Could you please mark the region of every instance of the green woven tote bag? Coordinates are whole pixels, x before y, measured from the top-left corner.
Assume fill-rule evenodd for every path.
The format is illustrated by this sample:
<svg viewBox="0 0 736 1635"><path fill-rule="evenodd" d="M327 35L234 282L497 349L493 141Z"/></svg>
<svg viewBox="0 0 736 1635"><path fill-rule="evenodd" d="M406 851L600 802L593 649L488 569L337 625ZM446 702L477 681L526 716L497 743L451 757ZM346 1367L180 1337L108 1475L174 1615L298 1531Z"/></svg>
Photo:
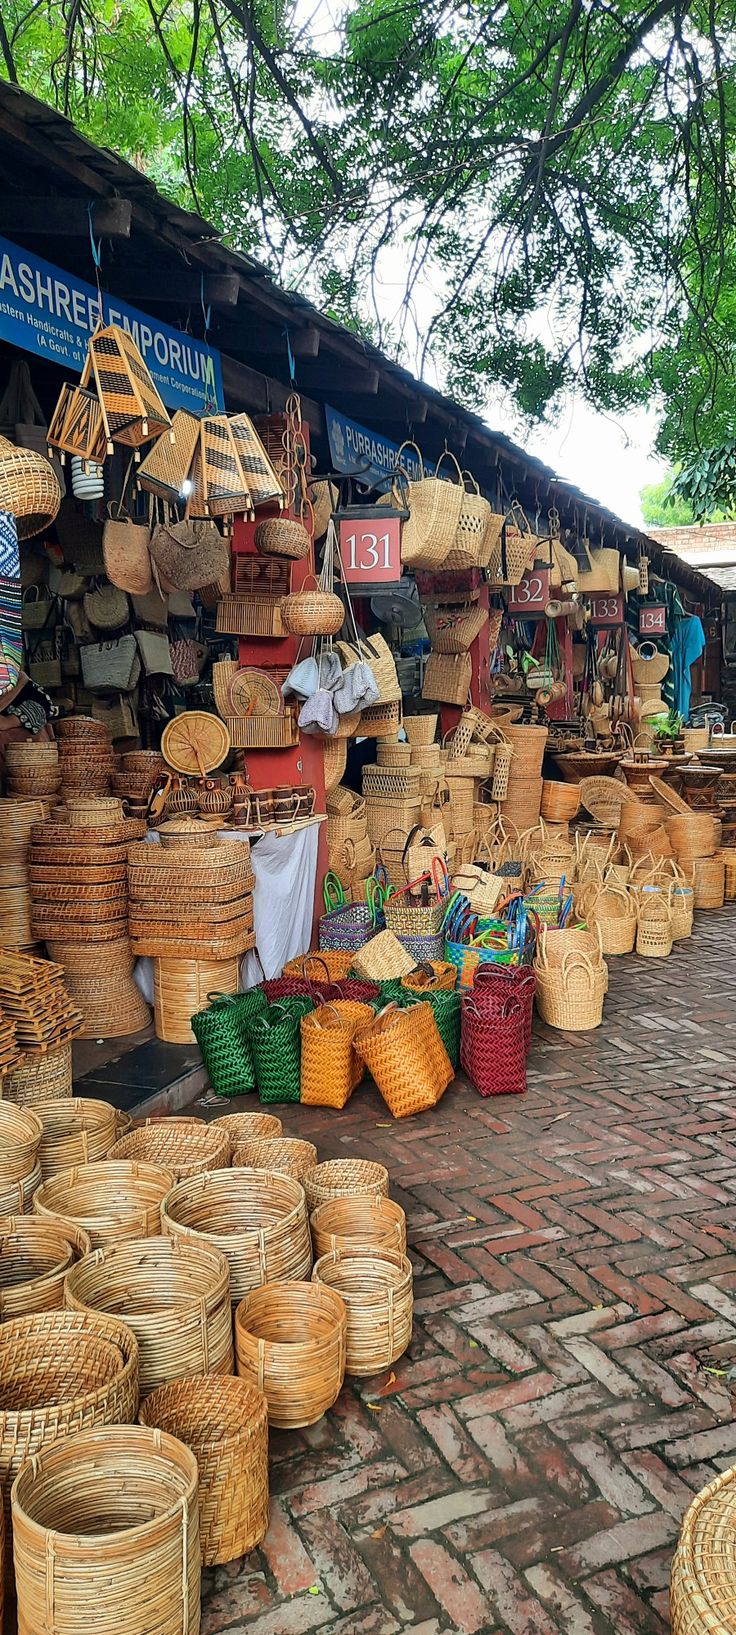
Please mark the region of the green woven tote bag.
<svg viewBox="0 0 736 1635"><path fill-rule="evenodd" d="M208 1008L194 1015L190 1021L213 1089L217 1095L228 1098L254 1090L256 1086L255 1068L247 1030L248 1019L254 1019L256 1014L266 1009L265 996L256 988L243 994L225 995L219 994L207 995L210 1002Z"/></svg>
<svg viewBox="0 0 736 1635"><path fill-rule="evenodd" d="M300 1098L300 1058L301 1054L299 1016L306 1013L294 1008L294 1000L273 1005L254 1019L249 1028L249 1037L259 1098L262 1103L285 1102L298 1102Z"/></svg>

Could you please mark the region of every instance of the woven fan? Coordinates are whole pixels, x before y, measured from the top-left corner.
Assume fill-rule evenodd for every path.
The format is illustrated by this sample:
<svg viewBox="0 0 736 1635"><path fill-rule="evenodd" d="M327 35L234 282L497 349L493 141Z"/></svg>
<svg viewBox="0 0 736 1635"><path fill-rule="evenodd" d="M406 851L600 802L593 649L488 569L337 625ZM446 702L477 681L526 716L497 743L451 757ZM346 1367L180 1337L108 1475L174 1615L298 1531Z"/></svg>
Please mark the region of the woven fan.
<svg viewBox="0 0 736 1635"><path fill-rule="evenodd" d="M169 722L162 735L161 748L168 765L178 772L184 774L198 774L203 777L221 765L231 748L230 734L224 724L218 717L202 711L186 711Z"/></svg>
<svg viewBox="0 0 736 1635"><path fill-rule="evenodd" d="M264 671L256 668L244 668L236 671L230 683L230 699L231 709L228 713L238 717L279 715L282 710L282 700L278 687Z"/></svg>

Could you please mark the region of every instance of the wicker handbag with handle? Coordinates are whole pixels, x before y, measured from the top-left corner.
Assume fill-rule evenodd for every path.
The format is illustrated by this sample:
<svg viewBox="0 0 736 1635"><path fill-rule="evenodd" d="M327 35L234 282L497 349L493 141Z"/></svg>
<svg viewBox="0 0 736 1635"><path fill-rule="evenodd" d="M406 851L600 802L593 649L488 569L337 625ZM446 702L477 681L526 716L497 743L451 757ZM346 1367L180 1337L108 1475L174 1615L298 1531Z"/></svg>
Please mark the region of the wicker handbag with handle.
<svg viewBox="0 0 736 1635"><path fill-rule="evenodd" d="M212 521L188 519L184 521L158 523L151 536L150 553L162 577L170 588L181 590L195 590L220 579L229 569L230 553L228 544Z"/></svg>

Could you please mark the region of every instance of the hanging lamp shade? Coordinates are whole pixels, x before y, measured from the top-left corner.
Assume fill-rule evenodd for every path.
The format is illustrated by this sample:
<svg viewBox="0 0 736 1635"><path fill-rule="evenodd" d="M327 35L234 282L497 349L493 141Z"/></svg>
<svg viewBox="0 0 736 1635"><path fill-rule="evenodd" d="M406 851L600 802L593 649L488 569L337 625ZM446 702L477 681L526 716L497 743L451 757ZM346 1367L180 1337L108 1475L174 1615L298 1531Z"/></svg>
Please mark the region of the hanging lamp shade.
<svg viewBox="0 0 736 1635"><path fill-rule="evenodd" d="M107 448L107 436L100 403L95 393L82 387L64 383L50 422L47 439L49 447L79 458L84 462L99 465L104 461Z"/></svg>
<svg viewBox="0 0 736 1635"><path fill-rule="evenodd" d="M140 488L170 503L181 501L188 493L189 474L200 433L200 421L187 410L177 410L172 419L170 432L164 432L148 452L139 467L137 480Z"/></svg>
<svg viewBox="0 0 736 1635"><path fill-rule="evenodd" d="M191 490L188 502L188 514L194 517L224 516L241 513L252 516L257 505L275 501L284 503L281 485L249 418L243 414L231 418L221 415L207 417L200 422L200 432L189 475Z"/></svg>
<svg viewBox="0 0 736 1635"><path fill-rule="evenodd" d="M44 456L32 450L16 446L6 438L0 436L0 512L11 512L15 519L18 539L27 539L41 532L53 522L59 510L62 496L59 482L52 465Z"/></svg>
<svg viewBox="0 0 736 1635"><path fill-rule="evenodd" d="M119 442L135 449L164 432L170 430L171 422L148 369L131 336L115 324L96 330L89 340L87 359L81 385L88 386L90 371L94 378L105 424L108 442L108 453L112 452L111 443Z"/></svg>

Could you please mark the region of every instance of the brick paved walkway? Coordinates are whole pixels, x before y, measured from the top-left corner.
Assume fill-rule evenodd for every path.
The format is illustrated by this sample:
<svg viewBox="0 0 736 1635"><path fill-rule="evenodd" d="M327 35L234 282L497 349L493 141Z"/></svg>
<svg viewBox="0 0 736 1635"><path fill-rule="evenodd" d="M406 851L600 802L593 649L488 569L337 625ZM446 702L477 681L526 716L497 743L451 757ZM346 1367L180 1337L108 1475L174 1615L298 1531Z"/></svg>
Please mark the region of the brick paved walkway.
<svg viewBox="0 0 736 1635"><path fill-rule="evenodd" d="M374 1090L361 1087L343 1114L285 1108L285 1130L316 1139L321 1156L349 1154L380 1158L390 1169L393 1196L406 1207L416 1282L415 1332L410 1351L395 1367L395 1378L347 1384L334 1411L310 1432L272 1435L272 1525L263 1549L241 1563L208 1573L203 1635L243 1629L251 1635L380 1635L465 1633L469 1635L657 1635L666 1628L669 1563L681 1513L695 1491L736 1459L736 1431L728 1382L703 1367L729 1368L736 1352L736 1022L731 957L736 913L698 915L696 935L667 961L613 960L604 1026L594 1035L564 1037L535 1025L527 1097L484 1101L458 1081L434 1114L394 1125Z"/></svg>

